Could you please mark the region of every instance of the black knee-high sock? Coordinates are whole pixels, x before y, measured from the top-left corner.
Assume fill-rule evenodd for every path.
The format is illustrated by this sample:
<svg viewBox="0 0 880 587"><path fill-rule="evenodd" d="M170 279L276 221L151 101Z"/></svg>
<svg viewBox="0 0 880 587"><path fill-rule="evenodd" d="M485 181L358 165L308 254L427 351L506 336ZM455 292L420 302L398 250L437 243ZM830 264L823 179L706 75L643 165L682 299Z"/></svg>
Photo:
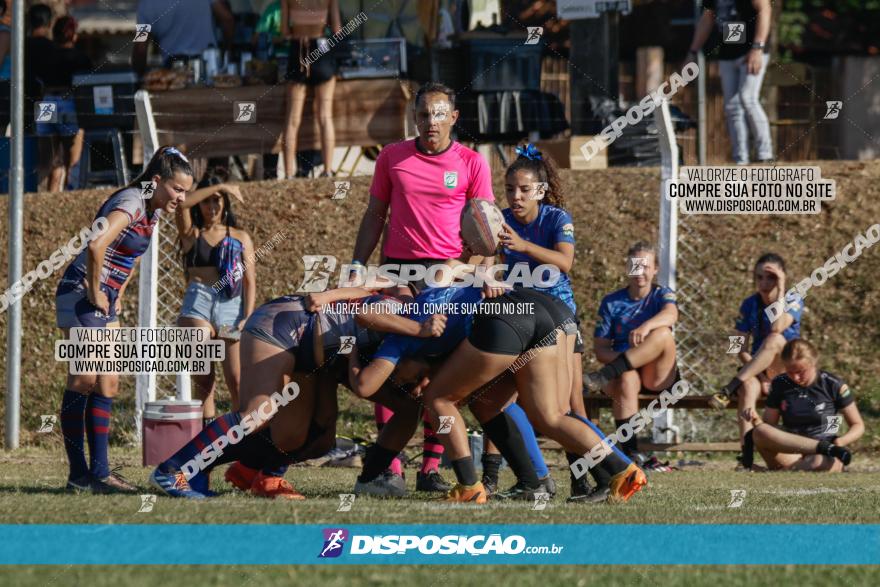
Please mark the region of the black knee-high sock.
<svg viewBox="0 0 880 587"><path fill-rule="evenodd" d="M481 458L482 464L482 479L484 484L489 483L493 485L497 485L499 477L499 473L502 462L502 457L500 454L488 453L484 453Z"/></svg>
<svg viewBox="0 0 880 587"><path fill-rule="evenodd" d="M605 488L610 486L611 478L617 472L621 469L615 469L614 474L610 471L615 468L609 463L608 464L604 459L599 465L590 469L590 473L596 483L597 488ZM623 462L621 466L625 469L627 465Z"/></svg>
<svg viewBox="0 0 880 587"><path fill-rule="evenodd" d="M625 372L633 369L625 353L625 352L618 355L614 360L602 367L599 371L605 378L609 380L614 379L620 376Z"/></svg>
<svg viewBox="0 0 880 587"><path fill-rule="evenodd" d="M730 396L734 395L741 386L743 382L738 378L734 376L728 384L724 386L723 390L726 395Z"/></svg>
<svg viewBox="0 0 880 587"><path fill-rule="evenodd" d="M244 465L254 469L259 469L265 474L271 476L283 476L289 465L322 456L328 451L324 440L327 430L312 421L309 426L306 438L301 446L291 451L286 451L276 445L271 436L271 429L267 427L254 434L256 438L255 443L259 442L259 448L255 448L249 456L239 461Z"/></svg>
<svg viewBox="0 0 880 587"><path fill-rule="evenodd" d="M451 462L452 467L458 482L462 485L471 486L477 483L477 477L473 459L471 455Z"/></svg>
<svg viewBox="0 0 880 587"><path fill-rule="evenodd" d="M252 442L254 446L253 450L240 459L240 463L248 468L260 470L267 467L271 467L273 462L273 457L278 459L277 455L284 456L282 451L272 443L270 429L268 426L252 434L254 438Z"/></svg>
<svg viewBox="0 0 880 587"><path fill-rule="evenodd" d="M749 469L753 466L754 460L754 440L753 438L754 428L745 433L742 446L742 464L744 468Z"/></svg>
<svg viewBox="0 0 880 587"><path fill-rule="evenodd" d="M537 488L540 484L538 478L519 429L511 417L504 412L502 412L487 422L483 423L484 432L498 448L500 453L507 461L520 483L531 489Z"/></svg>
<svg viewBox="0 0 880 587"><path fill-rule="evenodd" d="M584 479L584 477L576 478L572 469L571 468L572 465L582 457L574 453L566 452L566 456L569 466L570 481L573 486L577 484L580 479Z"/></svg>
<svg viewBox="0 0 880 587"><path fill-rule="evenodd" d="M363 482L368 482L373 480L389 467L393 459L397 456L399 451L388 449L377 444L375 444L367 448L364 460L362 471L357 480Z"/></svg>
<svg viewBox="0 0 880 587"><path fill-rule="evenodd" d="M630 457L638 452L637 439L636 435L632 434L627 440L618 442L620 449ZM615 420L615 427L619 430L622 425L629 422L630 418Z"/></svg>

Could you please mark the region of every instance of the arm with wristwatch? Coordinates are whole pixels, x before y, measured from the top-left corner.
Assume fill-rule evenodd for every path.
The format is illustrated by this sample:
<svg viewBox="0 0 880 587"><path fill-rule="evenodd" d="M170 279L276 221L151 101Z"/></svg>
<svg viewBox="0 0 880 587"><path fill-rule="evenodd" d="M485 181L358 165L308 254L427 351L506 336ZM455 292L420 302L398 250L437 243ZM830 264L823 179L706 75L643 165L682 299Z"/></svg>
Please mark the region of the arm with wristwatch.
<svg viewBox="0 0 880 587"><path fill-rule="evenodd" d="M769 0L752 0L752 4L756 12L756 25L754 38L749 51L746 56L747 69L749 74L755 74L759 73L763 64L763 55L766 49L769 36L772 11ZM713 11L706 9L697 23L692 41L684 63L695 61L697 55L708 39L714 25L715 17Z"/></svg>

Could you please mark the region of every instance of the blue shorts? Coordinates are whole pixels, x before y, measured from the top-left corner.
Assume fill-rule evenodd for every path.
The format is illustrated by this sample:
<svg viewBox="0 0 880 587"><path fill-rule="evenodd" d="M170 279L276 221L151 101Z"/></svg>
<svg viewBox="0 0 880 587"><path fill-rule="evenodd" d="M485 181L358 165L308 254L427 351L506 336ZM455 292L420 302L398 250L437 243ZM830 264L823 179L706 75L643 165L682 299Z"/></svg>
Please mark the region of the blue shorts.
<svg viewBox="0 0 880 587"><path fill-rule="evenodd" d="M191 318L203 320L211 324L219 335L221 330L236 330L239 323L243 318L243 300L241 296L230 299L215 291L212 286L193 281L189 284L184 295L183 304L180 314L180 318Z"/></svg>
<svg viewBox="0 0 880 587"><path fill-rule="evenodd" d="M112 323L118 322L115 307L119 292L103 283L101 289L107 297L109 302L110 314L105 314L97 308L88 300L87 289L82 278L78 279L62 278L56 291L56 321L58 327L67 329L77 327L103 328Z"/></svg>
<svg viewBox="0 0 880 587"><path fill-rule="evenodd" d="M257 308L244 325L244 332L293 354L295 358L295 370L309 372L317 368L314 361L314 347L312 339L312 314L305 309L302 296L293 295L280 297L270 301Z"/></svg>
<svg viewBox="0 0 880 587"><path fill-rule="evenodd" d="M56 104L57 122L53 123L36 122L36 132L37 136L72 136L76 135L79 129L77 118L75 102L73 98L47 94L39 102L53 102Z"/></svg>

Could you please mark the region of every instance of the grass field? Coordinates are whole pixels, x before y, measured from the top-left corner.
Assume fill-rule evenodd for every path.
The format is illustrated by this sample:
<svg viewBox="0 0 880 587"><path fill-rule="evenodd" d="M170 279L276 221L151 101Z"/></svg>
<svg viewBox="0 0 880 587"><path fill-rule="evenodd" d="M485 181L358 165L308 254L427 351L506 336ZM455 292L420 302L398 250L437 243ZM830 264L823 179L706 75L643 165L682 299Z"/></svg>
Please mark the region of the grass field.
<svg viewBox="0 0 880 587"><path fill-rule="evenodd" d="M140 497L71 495L61 492L66 470L61 454L31 447L0 459L0 510L4 524L56 523L127 524L185 523L293 524L308 523L348 524L363 523L466 523L583 524L644 523L816 523L821 524L880 523L880 484L877 462L861 455L852 472L838 475L734 473L730 455L676 472L652 474L649 487L623 506L574 506L563 503L568 490L565 471L554 467L561 494L543 511L532 511L530 503L495 503L482 507L452 506L429 501L430 496L416 493L394 502L359 497L350 512L337 512L338 494L351 491L356 470L296 467L286 475L309 499L304 502L269 502L237 493L215 472L212 487L222 495L201 503L160 498L151 513L138 513ZM230 566L174 568L173 572L198 577L197 585L482 585L503 573L516 585L777 585L876 584L876 569L815 567L736 568L732 567L425 567L347 567L343 568ZM98 574L95 567L15 567L0 570L0 585L158 584L167 583L169 567L145 567L103 567ZM146 490L149 469L140 467L139 455L134 449L113 449L110 462L123 465L122 474ZM742 507L728 507L731 489L747 491ZM414 470L407 470L410 484L414 484ZM513 481L505 471L505 482Z"/></svg>

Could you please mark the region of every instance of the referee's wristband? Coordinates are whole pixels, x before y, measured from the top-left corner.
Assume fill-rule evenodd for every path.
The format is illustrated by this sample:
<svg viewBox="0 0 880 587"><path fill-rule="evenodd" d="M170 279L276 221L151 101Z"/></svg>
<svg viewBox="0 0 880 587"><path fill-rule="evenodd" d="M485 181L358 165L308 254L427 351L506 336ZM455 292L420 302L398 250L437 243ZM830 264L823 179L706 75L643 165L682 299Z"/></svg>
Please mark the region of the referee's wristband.
<svg viewBox="0 0 880 587"><path fill-rule="evenodd" d="M358 260L354 259L353 259L350 264L350 265L355 266L364 266L364 264Z"/></svg>

